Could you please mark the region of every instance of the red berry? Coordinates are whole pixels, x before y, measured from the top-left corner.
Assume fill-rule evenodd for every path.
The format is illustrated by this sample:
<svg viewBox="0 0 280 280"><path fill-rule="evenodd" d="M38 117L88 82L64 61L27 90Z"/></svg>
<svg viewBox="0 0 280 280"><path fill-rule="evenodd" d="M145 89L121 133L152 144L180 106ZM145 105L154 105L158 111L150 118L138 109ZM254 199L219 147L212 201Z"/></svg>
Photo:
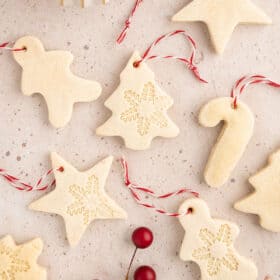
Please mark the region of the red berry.
<svg viewBox="0 0 280 280"><path fill-rule="evenodd" d="M148 247L152 244L153 240L153 234L151 230L145 227L139 227L133 232L132 236L132 240L136 247L142 249L144 249Z"/></svg>
<svg viewBox="0 0 280 280"><path fill-rule="evenodd" d="M152 267L146 266L141 266L135 271L134 276L134 280L156 280L156 274Z"/></svg>

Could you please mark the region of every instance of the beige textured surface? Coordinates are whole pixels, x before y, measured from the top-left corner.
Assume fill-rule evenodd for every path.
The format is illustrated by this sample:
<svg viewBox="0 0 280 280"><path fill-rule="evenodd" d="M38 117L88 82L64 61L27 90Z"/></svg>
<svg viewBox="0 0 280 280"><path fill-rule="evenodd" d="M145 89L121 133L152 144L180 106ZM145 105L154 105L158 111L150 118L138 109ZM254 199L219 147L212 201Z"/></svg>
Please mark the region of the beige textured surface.
<svg viewBox="0 0 280 280"><path fill-rule="evenodd" d="M241 230L236 247L240 254L253 259L259 270L259 280L263 280L265 274L270 273L274 280L279 279L280 235L268 232L260 227L257 216L244 214L232 208L233 203L252 191L247 179L265 165L268 155L280 148L279 114L280 94L278 90L260 86L249 88L242 98L256 116L254 134L240 162L225 185L217 190L208 188L203 179L203 172L209 153L222 127L204 128L198 124L199 109L212 98L228 96L233 83L242 75L250 73L263 73L279 81L280 11L280 1L253 0L273 19L274 26L239 26L238 31L234 33L223 56L218 56L213 52L207 29L203 24L171 23L170 18L187 4L188 0L157 0L145 1L136 16L128 37L122 46L116 46L114 41L120 31L122 24L132 5L130 0L112 0L106 6L95 0L95 6L83 10L76 7L61 8L55 0L0 0L0 27L1 41L16 40L24 35L31 34L41 39L47 50L57 49L71 51L75 58L71 70L84 78L99 81L104 89L100 98L94 102L75 105L75 112L69 124L63 129L55 130L49 123L45 103L40 95L31 98L23 96L20 89L21 69L9 53L0 54L0 152L1 166L31 182L35 182L39 176L51 166L49 151L54 150L80 170L86 170L110 153L117 158L124 153L131 167L131 176L134 181L153 186L158 193L173 190L180 186L189 186L200 192L209 205L212 216L237 223ZM119 164L114 162L106 184L108 193L129 215L126 222L120 220L111 222L97 221L89 227L78 247L70 250L65 235L65 229L60 217L52 217L48 214L28 210L27 205L43 194L37 193L19 193L1 180L0 195L0 237L11 233L19 244L40 235L46 244L38 263L48 268L49 280L100 280L123 279L133 248L130 239L131 230L138 225L147 225L153 229L156 241L149 249L139 252L135 265L144 264L154 265L160 280L200 280L198 265L181 261L178 254L185 231L177 219L167 218L136 206L129 193L122 184L122 176ZM172 139L155 138L151 150L136 152L125 149L122 140L117 138L103 138L95 135L95 131L112 113L104 107L104 102L119 85L119 76L135 48L142 51L158 36L176 28L186 28L195 39L204 55L199 67L209 84L205 85L198 83L184 65L175 62L157 61L147 63L155 73L158 85L174 99L174 105L169 111L169 116L182 131L177 137ZM178 37L158 47L158 53L175 53L189 55L188 47L183 39ZM169 210L176 210L184 198L174 198L163 203Z"/></svg>

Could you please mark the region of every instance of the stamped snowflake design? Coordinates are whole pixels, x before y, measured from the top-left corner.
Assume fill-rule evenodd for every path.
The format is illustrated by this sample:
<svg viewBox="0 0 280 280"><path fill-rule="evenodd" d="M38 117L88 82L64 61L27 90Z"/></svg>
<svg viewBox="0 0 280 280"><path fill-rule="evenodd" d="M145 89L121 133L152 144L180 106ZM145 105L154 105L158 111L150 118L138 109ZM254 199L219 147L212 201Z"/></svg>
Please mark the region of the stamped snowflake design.
<svg viewBox="0 0 280 280"><path fill-rule="evenodd" d="M131 90L125 91L124 94L124 98L130 106L130 108L122 113L120 117L122 121L127 122L136 122L137 126L137 132L142 136L147 135L150 129L151 125L155 125L160 128L166 128L168 125L168 120L163 112L167 110L170 106L172 102L168 96L162 96L156 95L155 86L150 82L144 85L144 88L140 95Z"/></svg>
<svg viewBox="0 0 280 280"><path fill-rule="evenodd" d="M231 248L232 243L232 239L231 232L229 225L225 224L221 225L217 234L214 234L206 228L201 229L199 235L200 238L206 245L198 249L194 250L193 255L194 259L203 260L207 261L207 271L210 276L216 276L221 270L223 266L228 269L232 271L238 271L239 264Z"/></svg>
<svg viewBox="0 0 280 280"><path fill-rule="evenodd" d="M22 272L26 272L30 270L30 266L28 262L23 260L19 258L19 250L13 251L15 250L13 250L7 246L3 245L0 244L0 279L3 280L15 280L17 274Z"/></svg>
<svg viewBox="0 0 280 280"><path fill-rule="evenodd" d="M99 183L98 179L94 174L88 178L86 185L83 187L76 185L71 185L69 188L69 192L75 200L72 204L67 207L67 213L72 216L79 215L83 215L83 221L85 225L89 225L92 220L98 217L101 217L107 214L113 215L114 211L108 206L105 200L104 196L99 193ZM104 213L104 208L106 205L106 213Z"/></svg>

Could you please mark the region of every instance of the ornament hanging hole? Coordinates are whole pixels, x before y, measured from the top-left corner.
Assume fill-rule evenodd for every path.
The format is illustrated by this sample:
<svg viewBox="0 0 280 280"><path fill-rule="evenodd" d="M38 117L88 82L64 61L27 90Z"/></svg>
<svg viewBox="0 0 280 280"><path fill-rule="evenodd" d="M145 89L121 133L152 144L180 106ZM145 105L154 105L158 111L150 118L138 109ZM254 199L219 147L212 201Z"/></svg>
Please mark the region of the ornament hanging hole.
<svg viewBox="0 0 280 280"><path fill-rule="evenodd" d="M140 61L134 61L133 64L134 69L135 68L139 68L140 65Z"/></svg>
<svg viewBox="0 0 280 280"><path fill-rule="evenodd" d="M194 212L194 211L193 207L189 207L187 211L187 215L195 213Z"/></svg>
<svg viewBox="0 0 280 280"><path fill-rule="evenodd" d="M61 166L56 170L62 173L63 171L64 173L64 168L65 167Z"/></svg>

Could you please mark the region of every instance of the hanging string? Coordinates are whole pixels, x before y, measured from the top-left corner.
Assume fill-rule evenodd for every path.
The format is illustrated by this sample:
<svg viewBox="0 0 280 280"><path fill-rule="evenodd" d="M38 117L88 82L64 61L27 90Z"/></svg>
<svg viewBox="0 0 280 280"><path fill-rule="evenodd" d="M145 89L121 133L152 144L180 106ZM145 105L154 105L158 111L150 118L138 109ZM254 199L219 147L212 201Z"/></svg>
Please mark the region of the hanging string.
<svg viewBox="0 0 280 280"><path fill-rule="evenodd" d="M236 109L238 105L238 101L241 95L249 85L256 84L265 84L275 88L280 88L280 84L273 81L269 78L265 76L261 75L254 75L250 76L244 76L237 81L233 88L231 92L231 96L233 99L233 107Z"/></svg>
<svg viewBox="0 0 280 280"><path fill-rule="evenodd" d="M138 67L144 62L149 60L158 59L172 59L180 61L187 65L188 68L192 71L195 76L200 82L207 83L207 81L203 79L200 75L199 71L194 61L196 56L197 50L196 44L194 40L186 31L182 30L177 30L173 32L171 32L161 36L154 41L143 54L140 60L134 62L134 67ZM192 49L191 54L189 58L182 57L171 55L162 56L156 55L151 54L155 47L161 42L165 40L170 37L176 36L179 35L183 35L185 38L190 44Z"/></svg>
<svg viewBox="0 0 280 280"><path fill-rule="evenodd" d="M131 11L129 16L125 22L125 26L123 30L117 39L117 43L120 44L123 42L126 37L129 30L131 26L132 20L136 12L140 5L143 1L144 0L136 0L135 4L134 5L132 10Z"/></svg>
<svg viewBox="0 0 280 280"><path fill-rule="evenodd" d="M26 51L26 47L18 48L14 48L9 46L13 44L12 42L6 42L1 44L0 45L0 50L3 49L1 50L5 50L17 52L22 51Z"/></svg>
<svg viewBox="0 0 280 280"><path fill-rule="evenodd" d="M54 172L54 168L49 170L42 176L40 178L35 185L31 185L22 181L18 178L14 176L9 174L5 169L0 169L0 176L4 178L8 183L16 189L22 191L30 192L31 191L43 191L54 186L55 184L55 180L52 180L51 183L45 184L44 185L44 181ZM63 172L65 168L61 167L60 167L55 170L58 171Z"/></svg>
<svg viewBox="0 0 280 280"><path fill-rule="evenodd" d="M124 173L124 182L126 186L130 191L132 196L136 202L138 204L144 207L152 209L158 213L168 216L173 217L178 217L190 214L192 213L192 209L188 209L187 212L183 213L178 213L168 212L162 209L158 208L152 204L144 202L139 194L140 193L142 193L157 199L164 199L173 197L187 193L190 194L195 197L199 197L199 193L192 191L191 189L183 188L176 191L161 195L157 195L152 189L132 183L129 178L129 175L128 164L124 158L120 158L122 159L120 160Z"/></svg>

